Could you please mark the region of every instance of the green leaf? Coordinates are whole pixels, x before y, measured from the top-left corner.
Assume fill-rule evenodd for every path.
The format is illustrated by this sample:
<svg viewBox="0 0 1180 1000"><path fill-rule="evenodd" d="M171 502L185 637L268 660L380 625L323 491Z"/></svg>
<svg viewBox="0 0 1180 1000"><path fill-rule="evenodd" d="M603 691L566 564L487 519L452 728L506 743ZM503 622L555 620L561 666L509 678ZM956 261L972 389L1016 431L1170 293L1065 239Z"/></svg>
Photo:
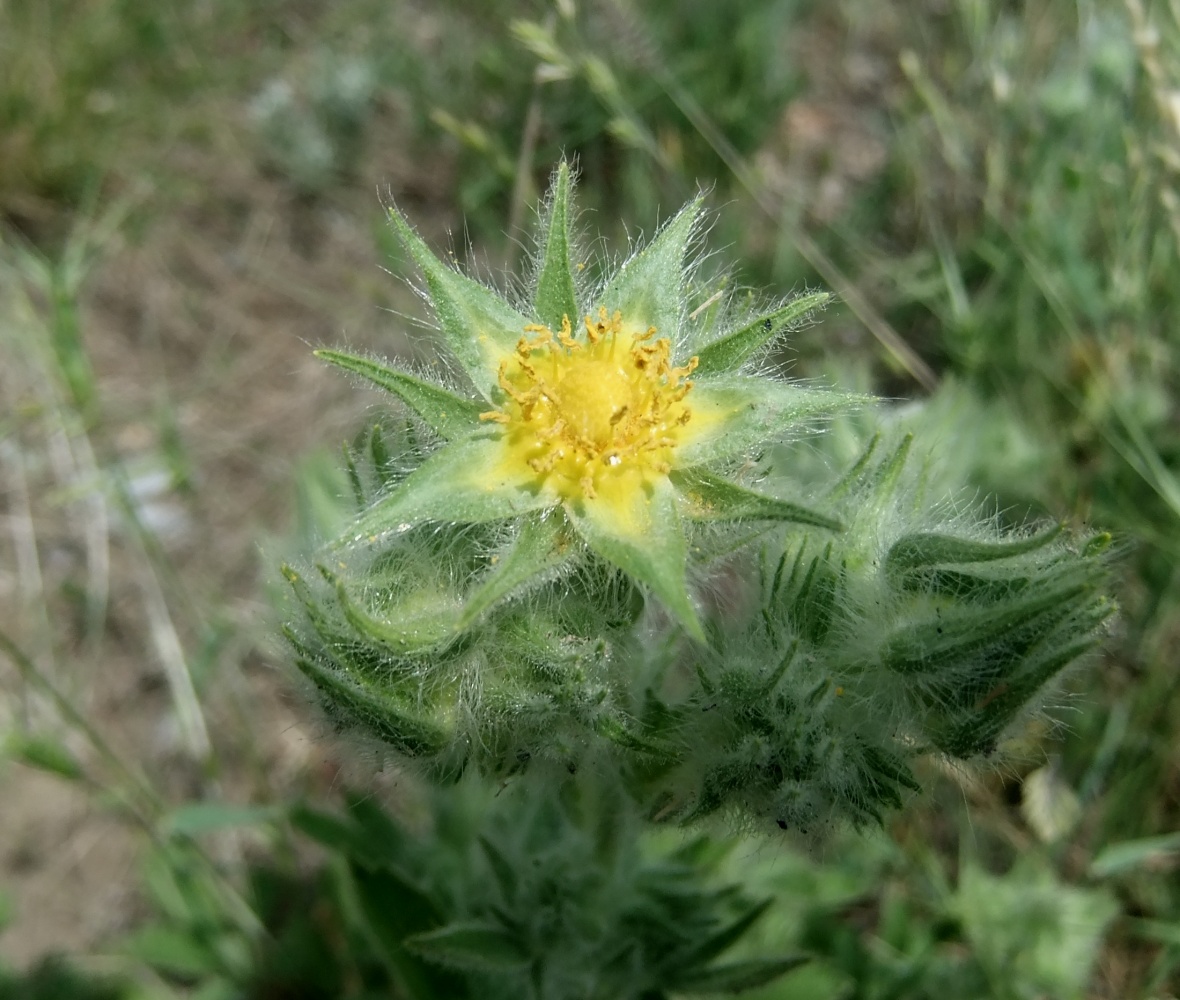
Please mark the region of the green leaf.
<svg viewBox="0 0 1180 1000"><path fill-rule="evenodd" d="M783 440L791 434L812 429L820 419L871 402L871 397L802 387L777 380L748 376L700 380L685 399L692 418L682 432L682 442L672 454L676 468L686 468L741 457L763 442Z"/></svg>
<svg viewBox="0 0 1180 1000"><path fill-rule="evenodd" d="M394 492L377 501L354 522L352 530L338 545L353 541L377 541L386 532L401 532L426 521L478 523L508 518L556 504L555 499L526 481L513 481L508 475L499 443L494 437L478 435L446 445L426 459Z"/></svg>
<svg viewBox="0 0 1180 1000"><path fill-rule="evenodd" d="M548 515L530 516L522 520L519 530L506 550L500 553L496 563L467 600L456 628L466 629L490 607L535 582L539 582L573 556L579 550L570 537L568 522L559 510Z"/></svg>
<svg viewBox="0 0 1180 1000"><path fill-rule="evenodd" d="M124 942L123 950L134 958L161 972L184 977L200 978L219 971L219 962L213 950L192 936L161 926L149 926L135 933Z"/></svg>
<svg viewBox="0 0 1180 1000"><path fill-rule="evenodd" d="M682 967L700 966L709 962L732 946L757 922L770 906L772 901L767 899L752 906L742 915L723 928L682 954L678 964Z"/></svg>
<svg viewBox="0 0 1180 1000"><path fill-rule="evenodd" d="M1098 645L1097 639L1085 638L1063 647L1049 650L1022 666L1019 676L998 685L982 699L977 711L948 728L946 732L937 736L935 743L939 749L955 757L966 758L988 750L1012 721L1020 710L1040 689L1069 664Z"/></svg>
<svg viewBox="0 0 1180 1000"><path fill-rule="evenodd" d="M765 985L810 961L810 955L792 955L779 958L747 960L708 968L676 984L674 988L676 993L691 995L727 993L738 993Z"/></svg>
<svg viewBox="0 0 1180 1000"><path fill-rule="evenodd" d="M352 869L353 880L372 941L403 993L412 1000L439 1000L444 997L458 1000L469 995L462 979L447 970L436 968L410 952L406 946L408 938L441 925L442 918L432 901L423 891L400 873L387 869L368 870L353 864Z"/></svg>
<svg viewBox="0 0 1180 1000"><path fill-rule="evenodd" d="M246 826L255 826L271 822L279 817L281 810L276 806L255 806L216 802L195 802L178 807L165 817L162 824L163 831L167 834L193 836L217 830Z"/></svg>
<svg viewBox="0 0 1180 1000"><path fill-rule="evenodd" d="M1146 865L1167 863L1180 853L1180 832L1121 842L1107 846L1095 857L1090 866L1090 874L1097 878L1103 878Z"/></svg>
<svg viewBox="0 0 1180 1000"><path fill-rule="evenodd" d="M500 360L512 354L526 326L533 321L513 308L492 290L448 266L438 259L398 212L391 208L389 216L398 237L425 277L447 346L464 369L480 393L490 400L497 385Z"/></svg>
<svg viewBox="0 0 1180 1000"><path fill-rule="evenodd" d="M318 810L303 803L296 803L288 810L288 818L294 828L330 850L371 865L376 865L388 860L379 852L374 852L374 846L359 826L334 814Z"/></svg>
<svg viewBox="0 0 1180 1000"><path fill-rule="evenodd" d="M988 562L1025 554L1040 549L1057 538L1062 529L1062 525L1055 525L1038 534L1001 541L983 541L934 533L916 533L899 538L891 547L885 559L885 572L892 577L906 570L931 565Z"/></svg>
<svg viewBox="0 0 1180 1000"><path fill-rule="evenodd" d="M579 318L570 255L570 234L569 230L571 175L569 164L564 160L559 164L552 183L547 213L544 222L545 232L542 261L538 276L534 302L540 321L556 331L560 329L566 316L576 328Z"/></svg>
<svg viewBox="0 0 1180 1000"><path fill-rule="evenodd" d="M529 955L515 936L496 925L476 922L454 924L408 938L405 943L408 948L431 961L458 969L475 972L499 972L520 970L529 963Z"/></svg>
<svg viewBox="0 0 1180 1000"><path fill-rule="evenodd" d="M695 639L705 642L704 633L688 594L686 579L687 544L678 511L678 499L669 479L661 479L621 491L617 497L604 496L567 505L567 514L591 549L650 589Z"/></svg>
<svg viewBox="0 0 1180 1000"><path fill-rule="evenodd" d="M80 780L85 776L83 768L71 751L61 741L48 737L30 735L14 732L6 738L3 750L4 755L27 766L51 773L69 780Z"/></svg>
<svg viewBox="0 0 1180 1000"><path fill-rule="evenodd" d="M674 345L679 342L683 309L684 259L703 204L703 199L699 196L691 201L659 231L651 243L626 260L610 279L602 295L602 304L608 312L621 311L625 322L639 329L654 326L660 335L669 337Z"/></svg>
<svg viewBox="0 0 1180 1000"><path fill-rule="evenodd" d="M519 881L519 873L511 861L492 840L481 834L478 838L478 842L488 862L505 902L511 903L515 900Z"/></svg>
<svg viewBox="0 0 1180 1000"><path fill-rule="evenodd" d="M748 490L722 477L698 468L687 472L673 474L672 479L689 503L686 514L695 520L775 520L817 526L836 531L842 530L843 526L839 520L795 503Z"/></svg>
<svg viewBox="0 0 1180 1000"><path fill-rule="evenodd" d="M478 425L479 414L486 408L470 400L457 396L442 388L368 359L334 350L319 350L314 352L315 356L366 379L396 396L441 437L450 440L469 432Z"/></svg>
<svg viewBox="0 0 1180 1000"><path fill-rule="evenodd" d="M821 292L800 296L781 306L746 323L737 329L706 345L697 351L699 376L716 375L737 371L749 358L767 345L792 323L811 312L826 305L831 297L827 292Z"/></svg>
<svg viewBox="0 0 1180 1000"><path fill-rule="evenodd" d="M297 667L324 695L333 710L342 717L362 723L380 739L388 743L398 752L410 757L427 756L439 753L447 743L447 734L443 728L431 720L415 713L414 706L405 705L371 683L362 682L353 675L347 675L341 670L324 666L308 658L299 657L296 661Z"/></svg>
<svg viewBox="0 0 1180 1000"><path fill-rule="evenodd" d="M881 647L881 662L888 669L907 674L946 673L960 664L980 658L984 650L992 649L992 658L1001 657L1010 663L996 662L994 666L1014 666L1034 642L1069 614L1085 590L1083 585L1070 584L1046 588L1042 592L987 606L949 607L935 618L899 626L893 630Z"/></svg>
<svg viewBox="0 0 1180 1000"><path fill-rule="evenodd" d="M335 586L338 600L348 622L357 632L397 655L405 655L440 645L453 637L456 626L458 610L454 602L432 590L413 596L414 606L394 604L378 619L354 602L343 583L322 565L320 570L329 583Z"/></svg>

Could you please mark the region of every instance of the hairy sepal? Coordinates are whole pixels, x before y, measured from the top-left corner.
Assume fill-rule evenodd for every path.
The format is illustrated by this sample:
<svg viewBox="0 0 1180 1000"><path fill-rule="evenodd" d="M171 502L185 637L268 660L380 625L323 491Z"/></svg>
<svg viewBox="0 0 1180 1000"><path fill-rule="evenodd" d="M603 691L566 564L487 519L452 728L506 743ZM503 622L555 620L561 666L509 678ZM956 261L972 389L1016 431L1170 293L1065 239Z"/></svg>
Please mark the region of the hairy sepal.
<svg viewBox="0 0 1180 1000"><path fill-rule="evenodd" d="M512 353L525 327L533 321L511 307L503 298L477 281L458 272L438 259L395 209L390 209L389 218L402 244L424 275L447 347L483 396L492 400L500 361Z"/></svg>
<svg viewBox="0 0 1180 1000"><path fill-rule="evenodd" d="M831 299L830 293L820 292L796 297L783 305L745 321L735 329L702 347L698 352L698 372L701 377L737 372L750 359L765 349L789 326L826 305Z"/></svg>
<svg viewBox="0 0 1180 1000"><path fill-rule="evenodd" d="M471 432L472 427L478 425L479 414L485 407L396 369L369 359L335 350L316 350L315 356L351 373L359 375L380 388L396 396L440 437L450 440Z"/></svg>

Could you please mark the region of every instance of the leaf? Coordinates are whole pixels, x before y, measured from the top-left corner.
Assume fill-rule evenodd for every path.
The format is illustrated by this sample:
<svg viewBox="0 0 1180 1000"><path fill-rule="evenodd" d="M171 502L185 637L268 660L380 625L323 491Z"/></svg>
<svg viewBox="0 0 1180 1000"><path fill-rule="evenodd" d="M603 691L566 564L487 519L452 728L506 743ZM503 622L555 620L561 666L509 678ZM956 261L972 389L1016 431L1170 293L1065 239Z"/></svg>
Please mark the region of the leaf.
<svg viewBox="0 0 1180 1000"><path fill-rule="evenodd" d="M771 959L755 959L711 967L676 983L674 989L676 993L690 995L728 993L738 993L764 985L809 962L810 956L800 954Z"/></svg>
<svg viewBox="0 0 1180 1000"><path fill-rule="evenodd" d="M681 442L672 454L676 468L686 468L741 457L758 445L771 440L780 441L794 432L809 430L822 418L872 402L872 397L802 387L777 380L730 377L698 381L685 399L691 418L681 432Z"/></svg>
<svg viewBox="0 0 1180 1000"><path fill-rule="evenodd" d="M188 978L202 978L219 970L219 962L214 951L188 934L160 926L149 926L130 936L123 944L123 950L132 957L161 972Z"/></svg>
<svg viewBox="0 0 1180 1000"><path fill-rule="evenodd" d="M478 838L478 842L487 860L501 892L502 896L506 902L512 903L515 899L519 881L519 874L512 862L492 840L481 834Z"/></svg>
<svg viewBox="0 0 1180 1000"><path fill-rule="evenodd" d="M337 713L350 720L361 723L380 739L388 743L398 752L411 757L429 756L439 753L448 741L448 735L443 728L428 718L414 714L414 709L397 701L387 693L340 670L324 666L308 658L296 658L296 665L324 694Z"/></svg>
<svg viewBox="0 0 1180 1000"><path fill-rule="evenodd" d="M704 642L704 633L688 594L686 579L687 544L678 513L676 493L669 480L662 477L652 482L645 482L640 472L621 475L616 483L604 484L597 499L585 499L567 505L567 515L592 550L650 589L693 637Z"/></svg>
<svg viewBox="0 0 1180 1000"><path fill-rule="evenodd" d="M426 607L401 607L396 604L387 609L382 618L376 618L354 602L342 582L321 565L320 571L336 589L337 598L347 621L357 632L384 647L395 655L405 655L437 646L453 638L457 619L457 611L452 602L435 594ZM416 603L426 603L425 599L416 595Z"/></svg>
<svg viewBox="0 0 1180 1000"><path fill-rule="evenodd" d="M289 808L288 819L294 828L329 850L372 867L376 867L392 860L384 845L375 844L366 831L357 824L344 819L337 815L312 808L304 803L298 803Z"/></svg>
<svg viewBox="0 0 1180 1000"><path fill-rule="evenodd" d="M195 802L178 807L164 818L162 826L165 833L173 835L194 836L217 830L246 826L255 826L274 821L281 815L281 809L276 806L241 805L221 802Z"/></svg>
<svg viewBox="0 0 1180 1000"><path fill-rule="evenodd" d="M809 313L826 305L832 297L826 291L800 296L769 312L758 316L737 329L706 345L697 352L698 360L697 372L701 376L722 374L738 370L749 358L767 345L789 325Z"/></svg>
<svg viewBox="0 0 1180 1000"><path fill-rule="evenodd" d="M44 736L36 736L15 732L6 737L3 750L4 755L25 765L74 781L83 779L85 775L83 768L71 751L59 740Z"/></svg>
<svg viewBox="0 0 1180 1000"><path fill-rule="evenodd" d="M752 491L703 469L695 469L688 472L673 474L672 479L691 504L684 513L696 520L775 520L824 527L838 532L844 527L839 520L795 503Z"/></svg>
<svg viewBox="0 0 1180 1000"><path fill-rule="evenodd" d="M411 937L438 926L442 921L439 911L425 893L401 874L389 869L369 870L353 865L352 874L359 901L373 944L403 992L412 1000L460 999L469 995L462 980L447 970L436 968L409 951L406 946Z"/></svg>
<svg viewBox="0 0 1180 1000"><path fill-rule="evenodd" d="M1092 877L1105 878L1136 868L1170 863L1180 851L1180 832L1115 843L1104 848L1092 861L1089 870ZM1180 928L1177 932L1177 943L1180 943Z"/></svg>
<svg viewBox="0 0 1180 1000"><path fill-rule="evenodd" d="M529 963L529 955L515 936L496 925L478 922L453 923L445 927L408 938L405 943L408 948L431 961L458 969L475 972L499 972L520 970Z"/></svg>
<svg viewBox="0 0 1180 1000"><path fill-rule="evenodd" d="M387 532L401 532L427 521L467 523L478 523L508 518L556 504L555 499L528 480L513 480L502 458L503 452L498 439L477 435L445 446L428 458L390 494L377 501L354 522L352 532L338 544L347 544L348 540L376 542Z"/></svg>
<svg viewBox="0 0 1180 1000"><path fill-rule="evenodd" d="M547 213L544 222L545 234L541 266L538 274L534 305L540 320L554 330L561 330L563 318L568 317L575 327L579 318L570 255L570 236L569 227L571 184L571 172L568 162L561 160L553 179Z"/></svg>
<svg viewBox="0 0 1180 1000"><path fill-rule="evenodd" d="M701 966L709 962L732 946L757 922L770 906L772 901L767 899L750 907L746 912L726 926L679 956L678 965L684 967Z"/></svg>
<svg viewBox="0 0 1180 1000"><path fill-rule="evenodd" d="M445 439L450 440L469 432L478 425L479 414L486 408L475 402L456 395L440 387L416 378L408 374L365 358L334 350L316 350L315 356L345 370L364 377L374 384L396 396L433 430Z"/></svg>
<svg viewBox="0 0 1180 1000"><path fill-rule="evenodd" d="M916 533L899 538L890 548L885 560L885 571L891 578L904 571L919 567L942 564L956 564L993 561L1025 554L1041 548L1053 541L1061 533L1062 525L1055 525L1042 532L1031 536L1000 541L983 541L935 533Z"/></svg>
<svg viewBox="0 0 1180 1000"><path fill-rule="evenodd" d="M530 516L523 519L518 533L490 571L486 574L467 601L456 628L466 629L478 619L488 608L527 587L529 583L542 581L546 574L558 568L579 550L567 536L569 527L566 518L559 512L553 512L547 516Z"/></svg>
<svg viewBox="0 0 1180 1000"><path fill-rule="evenodd" d="M390 209L389 216L396 234L425 277L447 346L483 396L491 401L496 386L500 361L511 354L531 320L513 308L493 291L441 262L395 209Z"/></svg>
<svg viewBox="0 0 1180 1000"><path fill-rule="evenodd" d="M692 200L658 232L652 242L625 261L610 279L602 295L601 303L609 313L620 310L625 322L641 330L653 326L661 336L669 337L675 346L679 341L683 307L684 259L703 204L700 196Z"/></svg>

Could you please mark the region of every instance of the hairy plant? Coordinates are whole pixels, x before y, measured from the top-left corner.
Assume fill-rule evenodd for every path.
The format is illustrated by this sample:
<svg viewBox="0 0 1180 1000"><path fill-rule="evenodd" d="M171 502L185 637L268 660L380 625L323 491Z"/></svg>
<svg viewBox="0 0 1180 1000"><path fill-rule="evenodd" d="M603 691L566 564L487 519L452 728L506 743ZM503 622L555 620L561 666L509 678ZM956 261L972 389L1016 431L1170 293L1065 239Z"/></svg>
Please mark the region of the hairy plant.
<svg viewBox="0 0 1180 1000"><path fill-rule="evenodd" d="M826 301L819 293L757 308L703 277L692 252L702 205L696 198L629 257L593 281L572 230L571 170L561 165L546 204L528 297L512 301L439 260L395 210L389 216L402 245L423 274L454 376L445 384L376 360L334 350L319 356L389 391L405 413L364 440L350 464L359 510L346 533L325 547L314 572L285 567L299 609L286 631L300 666L340 725L361 727L439 779L473 767L491 776L547 767L560 776L586 768L613 774L654 819L690 820L718 810L785 827L844 817L858 824L878 818L917 785L909 763L923 752L966 758L987 753L1050 680L1097 642L1113 606L1104 596L1108 535L1074 538L1057 525L1004 533L991 519L926 493L925 462L912 457L909 437L880 453L876 437L851 468L796 478L783 445L821 428L823 418L868 404L864 397L785 382L763 362L783 331ZM774 452L772 489L750 480Z"/></svg>

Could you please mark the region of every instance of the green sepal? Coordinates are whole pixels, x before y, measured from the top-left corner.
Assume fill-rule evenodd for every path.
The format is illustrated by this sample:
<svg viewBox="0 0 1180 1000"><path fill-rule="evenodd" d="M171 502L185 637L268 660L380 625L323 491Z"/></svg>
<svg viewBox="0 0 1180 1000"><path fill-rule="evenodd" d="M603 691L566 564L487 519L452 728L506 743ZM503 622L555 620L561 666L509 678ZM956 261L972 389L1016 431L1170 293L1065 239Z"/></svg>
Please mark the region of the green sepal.
<svg viewBox="0 0 1180 1000"><path fill-rule="evenodd" d="M632 727L616 716L606 715L598 717L595 723L595 731L605 739L628 752L642 754L659 761L674 763L678 757L678 747L647 738L634 731Z"/></svg>
<svg viewBox="0 0 1180 1000"><path fill-rule="evenodd" d="M397 607L391 609L391 621L379 620L358 606L352 599L342 581L321 565L319 570L329 584L335 587L339 604L347 621L357 633L383 647L395 655L406 655L440 645L452 637L456 627L457 613L455 609L439 609L437 600L421 600L425 607L420 609Z"/></svg>
<svg viewBox="0 0 1180 1000"><path fill-rule="evenodd" d="M866 744L862 749L862 758L868 768L889 781L915 792L921 792L921 787L910 769L901 759L881 748Z"/></svg>
<svg viewBox="0 0 1180 1000"><path fill-rule="evenodd" d="M288 564L283 563L279 570L291 587L296 598L303 607L309 623L324 642L329 643L335 638L337 626L325 616L319 603L315 599L308 584L298 572ZM293 640L298 650L303 645Z"/></svg>
<svg viewBox="0 0 1180 1000"><path fill-rule="evenodd" d="M315 356L348 371L361 376L383 389L395 395L432 429L443 438L450 440L469 432L477 425L479 416L486 408L439 387L392 368L364 358L334 350L316 350Z"/></svg>
<svg viewBox="0 0 1180 1000"><path fill-rule="evenodd" d="M1086 637L1060 648L1045 651L1021 670L1018 675L998 682L993 689L980 698L974 711L936 736L934 742L938 749L954 757L965 758L990 751L998 738L1036 693L1071 663L1100 645L1096 637Z"/></svg>
<svg viewBox="0 0 1180 1000"><path fill-rule="evenodd" d="M654 594L695 639L704 643L705 635L689 596L686 581L687 543L678 510L678 498L668 479L659 479L643 492L637 492L630 510L620 511L611 505L589 500L566 504L567 515L592 550L651 590Z"/></svg>
<svg viewBox="0 0 1180 1000"><path fill-rule="evenodd" d="M842 530L843 524L838 520L798 504L752 491L699 467L686 472L676 472L670 477L688 502L682 509L687 516L695 520L775 520L810 525L836 531Z"/></svg>
<svg viewBox="0 0 1180 1000"><path fill-rule="evenodd" d="M669 337L674 345L678 343L683 309L684 262L688 246L697 223L704 200L699 196L691 201L659 231L651 243L623 262L603 292L601 302L608 312L620 311L628 324L640 329L654 326L659 335Z"/></svg>
<svg viewBox="0 0 1180 1000"><path fill-rule="evenodd" d="M496 292L441 262L396 210L390 209L388 214L398 237L425 277L446 344L481 394L491 401L496 386L500 361L512 353L531 320L511 307Z"/></svg>
<svg viewBox="0 0 1180 1000"><path fill-rule="evenodd" d="M1090 589L1085 583L1068 583L1001 604L948 610L934 619L900 627L893 632L881 647L882 666L904 674L926 674L951 670L969 660L993 659L996 667L1011 669L1033 643L1078 609L1077 601Z"/></svg>
<svg viewBox="0 0 1180 1000"><path fill-rule="evenodd" d="M447 734L441 726L414 714L409 707L401 704L374 685L360 680L355 674L324 666L309 658L297 657L296 666L324 695L328 711L352 723L359 723L396 751L410 758L434 756L443 751L448 742Z"/></svg>
<svg viewBox="0 0 1180 1000"><path fill-rule="evenodd" d="M724 964L704 969L676 982L675 993L686 995L710 995L739 993L765 985L810 961L810 956L800 954L766 959L754 959Z"/></svg>
<svg viewBox="0 0 1180 1000"><path fill-rule="evenodd" d="M534 305L540 321L554 330L560 330L565 316L576 327L579 319L577 301L570 256L570 233L569 228L571 181L569 164L563 160L559 165L553 179L549 204L543 224L545 232L541 263L537 278Z"/></svg>
<svg viewBox="0 0 1180 1000"><path fill-rule="evenodd" d="M822 418L872 402L872 397L803 387L771 379L725 378L698 381L686 401L693 417L688 426L690 435L675 451L674 460L678 469L724 461L742 456L758 445L771 440L781 440L794 424L805 427ZM707 429L694 438L692 420L704 423Z"/></svg>
<svg viewBox="0 0 1180 1000"><path fill-rule="evenodd" d="M698 372L700 376L725 374L736 371L752 356L768 345L790 324L827 304L831 297L829 293L821 292L800 296L769 312L760 315L698 350Z"/></svg>
<svg viewBox="0 0 1180 1000"><path fill-rule="evenodd" d="M355 521L348 535L338 542L338 546L351 542L374 541L388 531L403 531L426 521L465 523L480 523L508 518L556 504L554 499L540 490L529 491L522 484L504 480L499 470L500 450L492 439L477 434L467 439L450 443L433 454L391 493L376 502Z"/></svg>
<svg viewBox="0 0 1180 1000"><path fill-rule="evenodd" d="M471 972L502 972L520 970L529 963L530 957L516 936L494 924L479 922L465 922L452 924L406 938L404 943L407 948L425 959L444 966Z"/></svg>
<svg viewBox="0 0 1180 1000"><path fill-rule="evenodd" d="M455 625L459 629L466 629L493 605L526 588L530 583L539 582L569 559L579 550L571 536L568 523L560 511L552 511L547 515L532 515L524 518L515 537L466 601L462 614Z"/></svg>
<svg viewBox="0 0 1180 1000"><path fill-rule="evenodd" d="M895 577L909 570L938 565L990 562L1030 553L1047 545L1060 535L1063 525L1057 524L1035 535L1003 541L985 541L927 532L906 535L894 542L885 558L884 569L888 576Z"/></svg>

